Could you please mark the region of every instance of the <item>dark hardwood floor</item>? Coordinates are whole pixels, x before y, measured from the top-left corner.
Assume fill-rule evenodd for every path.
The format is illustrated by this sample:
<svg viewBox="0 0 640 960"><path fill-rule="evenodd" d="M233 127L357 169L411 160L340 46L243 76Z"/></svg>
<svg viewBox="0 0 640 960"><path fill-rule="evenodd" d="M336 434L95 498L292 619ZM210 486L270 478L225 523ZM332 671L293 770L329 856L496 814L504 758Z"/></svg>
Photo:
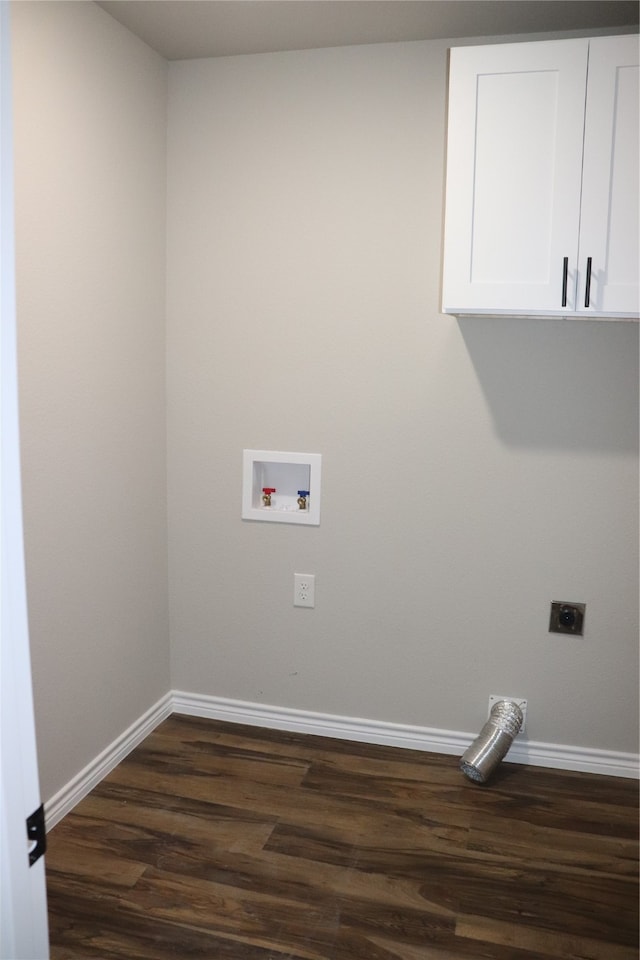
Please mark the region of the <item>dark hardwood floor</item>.
<svg viewBox="0 0 640 960"><path fill-rule="evenodd" d="M495 960L635 960L638 956L638 782L503 763L488 786L469 784L458 770L458 758L277 732L173 715L167 719L48 835L47 869L52 960L176 960L452 960L472 958Z"/></svg>

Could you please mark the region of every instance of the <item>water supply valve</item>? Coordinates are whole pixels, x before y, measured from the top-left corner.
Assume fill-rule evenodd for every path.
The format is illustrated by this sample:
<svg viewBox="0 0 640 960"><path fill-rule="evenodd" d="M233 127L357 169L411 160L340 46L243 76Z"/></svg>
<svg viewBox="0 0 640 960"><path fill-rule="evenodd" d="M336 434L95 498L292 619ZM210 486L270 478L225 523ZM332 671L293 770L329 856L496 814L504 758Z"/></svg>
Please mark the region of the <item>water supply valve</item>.
<svg viewBox="0 0 640 960"><path fill-rule="evenodd" d="M264 487L266 488L262 488L262 502L265 507L271 507L271 498L272 494L276 492L276 488Z"/></svg>

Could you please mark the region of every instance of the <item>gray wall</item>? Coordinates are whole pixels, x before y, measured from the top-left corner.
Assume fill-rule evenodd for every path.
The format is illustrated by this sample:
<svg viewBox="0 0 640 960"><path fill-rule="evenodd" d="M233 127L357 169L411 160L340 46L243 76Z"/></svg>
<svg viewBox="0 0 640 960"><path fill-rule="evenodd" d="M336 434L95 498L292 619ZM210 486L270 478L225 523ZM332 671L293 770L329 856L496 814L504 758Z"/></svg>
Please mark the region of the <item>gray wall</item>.
<svg viewBox="0 0 640 960"><path fill-rule="evenodd" d="M153 704L169 687L167 592L164 331L166 63L91 3L14 3L12 16L15 108L17 291L26 563L36 720L43 798L49 798Z"/></svg>
<svg viewBox="0 0 640 960"><path fill-rule="evenodd" d="M473 732L483 720L489 694L528 697L528 737L539 741L631 751L637 749L638 603L637 445L638 327L634 324L543 320L458 320L439 315L447 41L394 44L172 63L169 82L168 335L169 498L172 682L177 689L355 717ZM240 521L241 453L243 447L323 454L322 522L319 528ZM586 636L568 640L548 634L549 603L555 599L587 602ZM316 609L292 608L293 571L316 573Z"/></svg>
<svg viewBox="0 0 640 960"><path fill-rule="evenodd" d="M168 231L165 227L167 65L91 3L14 3L18 283L25 527L32 655L43 798L53 795L170 688L326 713L461 731L478 729L490 693L528 697L530 739L624 751L637 751L637 324L505 320L459 321L438 314L444 161L446 40L175 63L169 66ZM322 525L317 528L241 521L241 452L245 446L323 454ZM587 601L585 638L557 639L546 632L551 599ZM316 573L316 609L291 606L293 571ZM167 282L167 381L165 385L165 278Z"/></svg>

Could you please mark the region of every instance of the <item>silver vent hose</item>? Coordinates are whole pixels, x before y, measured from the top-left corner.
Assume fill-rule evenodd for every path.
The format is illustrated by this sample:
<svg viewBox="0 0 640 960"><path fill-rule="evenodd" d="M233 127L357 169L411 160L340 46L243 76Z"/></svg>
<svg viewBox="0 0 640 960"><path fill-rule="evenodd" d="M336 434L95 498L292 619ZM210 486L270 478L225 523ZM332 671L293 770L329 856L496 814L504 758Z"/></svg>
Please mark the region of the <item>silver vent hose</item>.
<svg viewBox="0 0 640 960"><path fill-rule="evenodd" d="M519 706L512 701L501 700L493 705L489 718L482 728L479 735L464 753L460 761L460 769L467 778L478 783L484 783L506 755L514 739L520 731L523 721L523 714Z"/></svg>

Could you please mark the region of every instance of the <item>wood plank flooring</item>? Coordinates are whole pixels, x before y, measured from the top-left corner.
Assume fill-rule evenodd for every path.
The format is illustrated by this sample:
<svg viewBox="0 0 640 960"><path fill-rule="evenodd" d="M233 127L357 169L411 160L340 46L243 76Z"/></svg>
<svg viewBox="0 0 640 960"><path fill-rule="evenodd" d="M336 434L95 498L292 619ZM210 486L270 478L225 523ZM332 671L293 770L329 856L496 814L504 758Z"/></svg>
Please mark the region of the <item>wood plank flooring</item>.
<svg viewBox="0 0 640 960"><path fill-rule="evenodd" d="M163 723L48 835L47 870L52 960L395 960L638 960L638 782L503 763L488 786L473 785L458 772L458 758L260 729L174 715Z"/></svg>

